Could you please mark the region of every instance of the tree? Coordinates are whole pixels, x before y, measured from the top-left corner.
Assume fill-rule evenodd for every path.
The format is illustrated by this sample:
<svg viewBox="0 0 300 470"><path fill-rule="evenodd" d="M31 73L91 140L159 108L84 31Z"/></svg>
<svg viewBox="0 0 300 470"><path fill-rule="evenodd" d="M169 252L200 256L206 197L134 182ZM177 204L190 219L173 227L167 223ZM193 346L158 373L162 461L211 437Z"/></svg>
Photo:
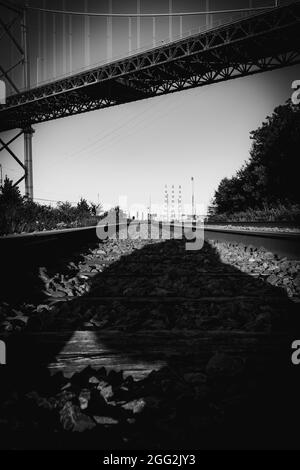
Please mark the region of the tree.
<svg viewBox="0 0 300 470"><path fill-rule="evenodd" d="M285 105L277 107L271 116L267 118L260 128L250 133L253 143L249 159L233 178L224 178L220 183L214 198L217 214L227 213L228 214L249 209L259 210L267 206L274 206L280 204L300 204L300 198L298 168L298 154L300 146L300 107L293 105L289 100Z"/></svg>
<svg viewBox="0 0 300 470"><path fill-rule="evenodd" d="M91 216L90 207L88 203L85 199L81 198L77 205L76 210L77 213L79 217L87 216Z"/></svg>
<svg viewBox="0 0 300 470"><path fill-rule="evenodd" d="M76 208L72 207L71 203L67 201L65 202L59 202L58 205L59 221L62 223L68 223L73 222L76 218L77 212Z"/></svg>
<svg viewBox="0 0 300 470"><path fill-rule="evenodd" d="M18 188L13 186L13 182L6 177L0 195L0 232L4 234L14 232L18 223L19 217L23 202L23 199L20 192Z"/></svg>
<svg viewBox="0 0 300 470"><path fill-rule="evenodd" d="M13 186L13 182L6 177L0 193L0 205L4 205L8 204L12 206L17 206L22 204L23 200L19 188Z"/></svg>
<svg viewBox="0 0 300 470"><path fill-rule="evenodd" d="M99 214L102 209L102 205L100 204L96 204L92 202L90 202L90 211L91 215L95 217L99 215Z"/></svg>

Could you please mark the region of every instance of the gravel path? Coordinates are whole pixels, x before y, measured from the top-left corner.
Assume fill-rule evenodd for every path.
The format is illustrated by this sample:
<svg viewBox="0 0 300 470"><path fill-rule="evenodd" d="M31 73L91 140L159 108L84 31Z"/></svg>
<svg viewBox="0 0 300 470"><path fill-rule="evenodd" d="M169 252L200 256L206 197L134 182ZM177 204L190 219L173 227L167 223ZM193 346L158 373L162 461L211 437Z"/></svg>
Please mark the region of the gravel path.
<svg viewBox="0 0 300 470"><path fill-rule="evenodd" d="M43 284L46 301L42 304L0 304L0 331L18 331L24 329L32 331L49 331L74 328L119 329L179 329L184 328L244 330L249 331L269 331L273 328L282 327L287 316L287 305L298 302L300 294L300 262L280 259L265 250L236 244L211 242L198 252L186 252L184 243L180 241L159 242L142 240L109 241L90 251L78 263L71 262L60 272L40 268L40 280Z"/></svg>
<svg viewBox="0 0 300 470"><path fill-rule="evenodd" d="M182 363L170 364L159 371L153 371L140 381L114 370L88 368L68 378L61 373L51 377L47 370L0 368L1 387L0 396L0 431L3 438L1 446L5 448L19 448L166 449L277 446L283 445L284 440L293 447L293 436L288 432L290 415L296 416L295 405L299 391L288 375L286 364L282 364L281 350L276 357L243 358L239 353L231 355L217 350L200 368ZM9 304L2 302L0 306L1 332L32 332L76 330L140 332L168 330L175 333L184 330L262 332L288 331L291 327L290 319L297 309L300 290L300 263L276 258L272 253L246 246L211 242L198 252L186 252L182 241L152 242L137 239L105 242L74 261L55 269L40 268L40 279L44 284L45 302L41 304Z"/></svg>

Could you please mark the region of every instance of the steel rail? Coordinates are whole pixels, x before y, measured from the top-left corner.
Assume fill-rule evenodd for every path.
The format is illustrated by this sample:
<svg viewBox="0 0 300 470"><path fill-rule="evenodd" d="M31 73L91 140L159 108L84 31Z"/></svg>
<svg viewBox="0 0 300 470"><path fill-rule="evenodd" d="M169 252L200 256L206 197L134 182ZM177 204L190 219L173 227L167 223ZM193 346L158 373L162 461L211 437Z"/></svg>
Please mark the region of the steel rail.
<svg viewBox="0 0 300 470"><path fill-rule="evenodd" d="M257 248L263 248L274 253L281 257L285 257L289 259L300 260L300 234L288 232L275 232L256 230L254 231L230 229L207 228L198 224L198 228L204 229L204 237L205 241L213 241L229 243L240 243L246 246L250 245ZM100 242L96 232L97 225L91 227L87 227L57 230L24 234L17 234L0 237L0 246L3 250L10 249L39 246L48 244L63 243L70 240L81 243L85 240L89 241ZM195 229L195 225L188 225L170 224L171 229L183 227L186 231ZM156 222L155 225L166 226L163 222ZM123 223L116 226L120 229L127 224ZM137 225L140 224L144 225L148 222L133 222ZM109 228L116 227L113 223ZM107 225L101 225L102 228Z"/></svg>

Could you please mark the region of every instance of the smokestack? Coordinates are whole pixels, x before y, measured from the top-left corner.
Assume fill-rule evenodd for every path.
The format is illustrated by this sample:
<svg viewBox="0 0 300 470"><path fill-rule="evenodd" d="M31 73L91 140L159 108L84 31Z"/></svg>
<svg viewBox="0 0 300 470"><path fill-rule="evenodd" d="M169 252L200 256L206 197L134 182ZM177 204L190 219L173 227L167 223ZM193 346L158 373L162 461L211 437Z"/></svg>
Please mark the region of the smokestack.
<svg viewBox="0 0 300 470"><path fill-rule="evenodd" d="M164 195L164 215L165 221L168 221L169 217L169 197L167 185L165 186Z"/></svg>

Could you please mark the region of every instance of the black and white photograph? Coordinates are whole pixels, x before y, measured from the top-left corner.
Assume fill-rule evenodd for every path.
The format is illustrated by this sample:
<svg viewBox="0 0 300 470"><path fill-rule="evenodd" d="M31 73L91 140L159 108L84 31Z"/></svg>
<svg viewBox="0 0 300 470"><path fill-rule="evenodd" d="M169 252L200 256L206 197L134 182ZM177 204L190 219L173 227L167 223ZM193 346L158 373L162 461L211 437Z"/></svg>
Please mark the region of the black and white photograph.
<svg viewBox="0 0 300 470"><path fill-rule="evenodd" d="M300 0L0 0L0 450L14 456L23 451L43 451L39 465L59 451L67 451L75 459L92 457L95 468L153 466L192 467L201 463L204 454L220 451L300 450L300 73ZM30 466L37 459L31 454Z"/></svg>

